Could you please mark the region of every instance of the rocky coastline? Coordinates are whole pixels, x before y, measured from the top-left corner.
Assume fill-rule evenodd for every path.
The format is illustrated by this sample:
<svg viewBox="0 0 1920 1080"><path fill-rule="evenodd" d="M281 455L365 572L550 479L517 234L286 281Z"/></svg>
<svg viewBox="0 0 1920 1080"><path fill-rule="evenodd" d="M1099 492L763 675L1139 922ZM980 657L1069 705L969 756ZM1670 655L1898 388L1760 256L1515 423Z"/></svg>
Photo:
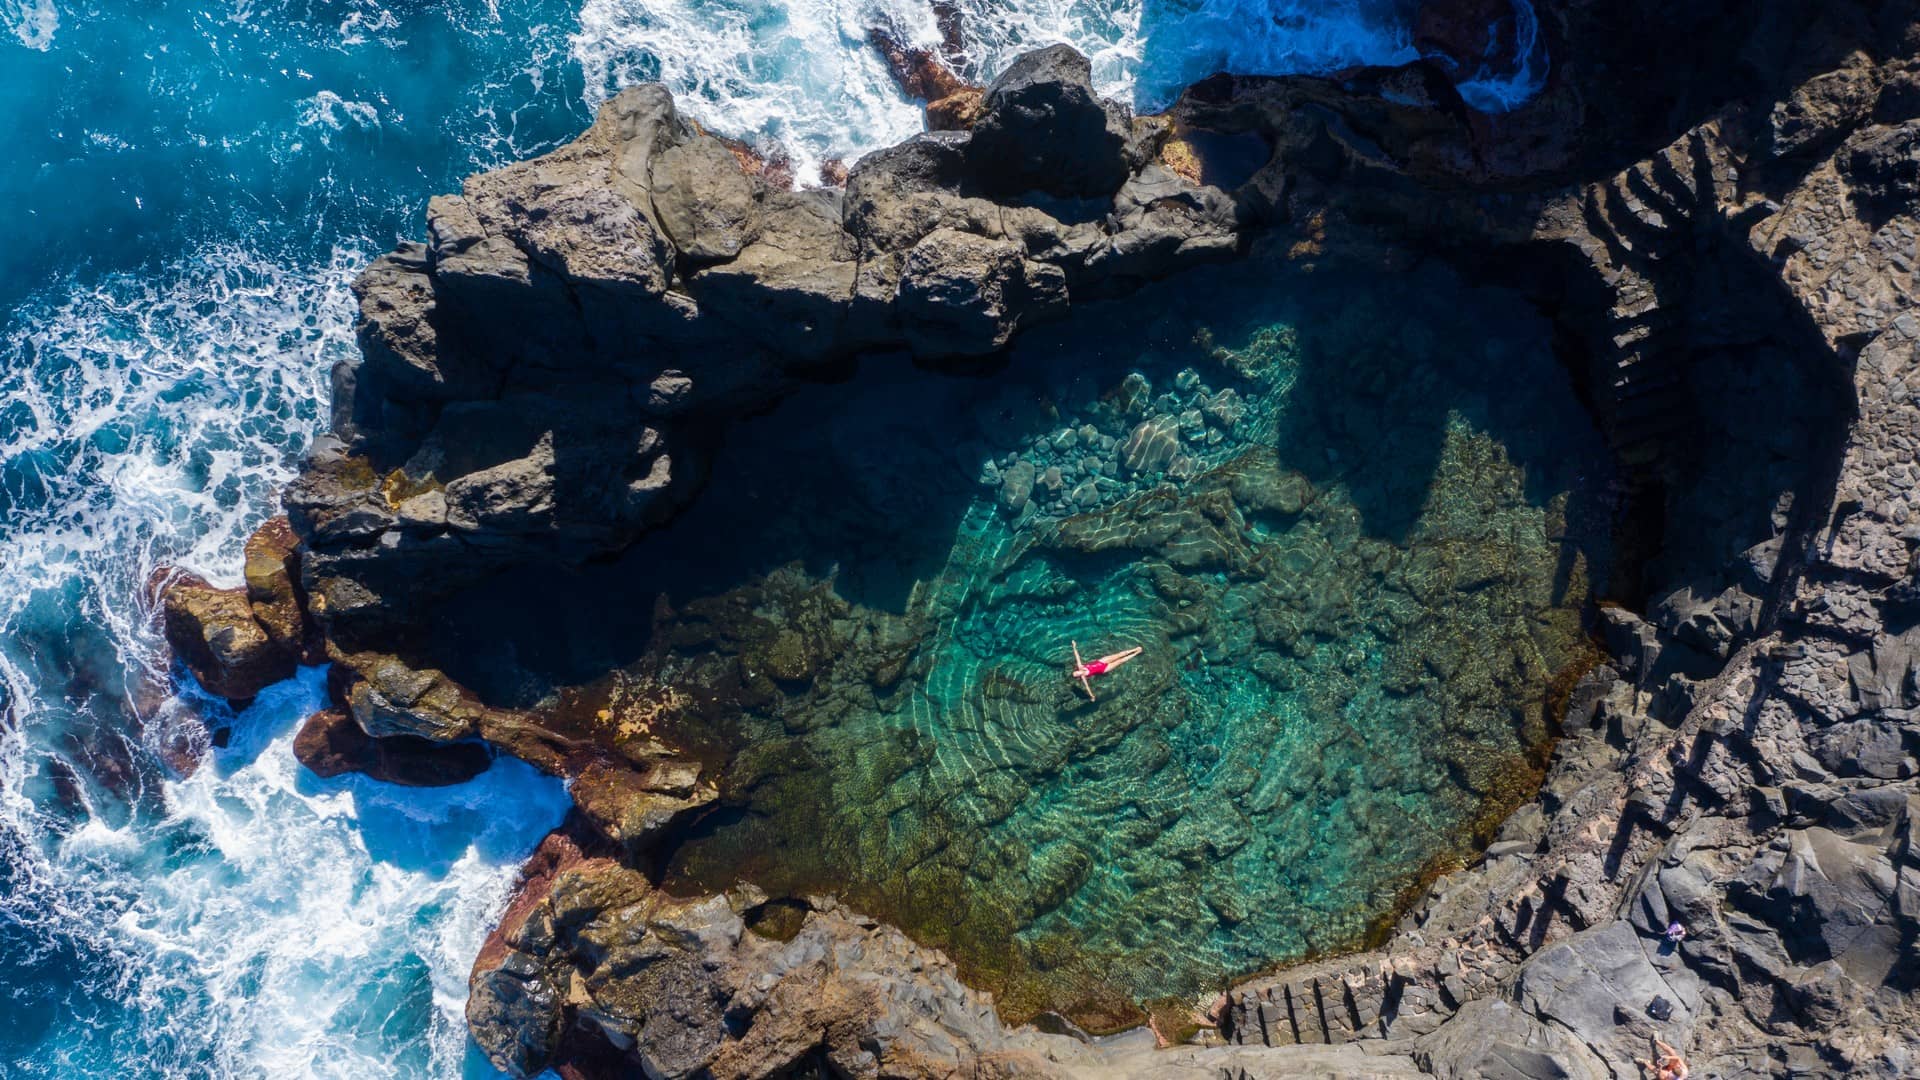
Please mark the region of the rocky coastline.
<svg viewBox="0 0 1920 1080"><path fill-rule="evenodd" d="M211 693L242 701L301 664L327 659L335 703L302 731L301 758L318 772L358 769L405 783L457 782L503 752L571 780L577 814L538 851L474 971L468 1019L488 1056L513 1074L765 1076L1635 1076L1654 1036L1683 1050L1697 1075L1911 1075L1920 1065L1914 987L1920 919L1913 556L1920 543L1914 263L1920 200L1920 13L1908 4L1705 6L1539 4L1554 70L1536 100L1502 117L1465 108L1441 59L1324 79L1215 77L1162 116L1138 117L1092 93L1085 59L1062 47L1029 55L984 89L923 74L934 131L852 164L843 189L785 190L686 120L657 86L623 92L576 143L433 200L427 239L377 260L359 280L361 359L335 369L333 426L286 497L288 514L248 544L246 587L225 592L183 575L155 585L177 657ZM1428 883L1378 947L1251 978L1192 1010L1155 1008L1154 1032L1188 1044L1158 1051L1149 1032L1095 1039L1051 1013L1012 1029L942 954L828 896L770 897L748 885L697 898L662 890L659 860L723 788L702 733L731 701L812 679L845 616L803 583L773 598L820 639L791 639L726 610L690 613L772 676L678 683L635 677L620 625L603 627L546 683L488 681L476 642L497 634L577 642L537 568L603 562L675 522L700 498L730 425L806 385L862 378L887 363L978 376L1017 333L1205 264L1348 261L1394 271L1428 258L1523 295L1553 322L1562 362L1615 457L1613 524L1621 573L1591 625L1609 657L1569 689L1545 783L1499 826L1482 855ZM1485 18L1422 20L1435 43ZM862 641L856 650L884 668L890 642ZM620 616L650 629L664 612Z"/></svg>

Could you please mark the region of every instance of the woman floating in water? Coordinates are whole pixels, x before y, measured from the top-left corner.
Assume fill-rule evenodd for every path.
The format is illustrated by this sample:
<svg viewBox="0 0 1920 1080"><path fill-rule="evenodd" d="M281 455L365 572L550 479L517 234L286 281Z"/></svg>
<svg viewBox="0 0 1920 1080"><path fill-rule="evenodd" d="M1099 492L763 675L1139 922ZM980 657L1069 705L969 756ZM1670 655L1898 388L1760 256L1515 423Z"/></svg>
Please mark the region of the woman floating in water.
<svg viewBox="0 0 1920 1080"><path fill-rule="evenodd" d="M1078 651L1077 641L1072 643L1075 665L1070 676L1081 681L1091 702L1098 700L1091 689L1090 676L1104 674L1140 655L1144 650L1139 646L1105 656L1090 663L1083 661Z"/></svg>

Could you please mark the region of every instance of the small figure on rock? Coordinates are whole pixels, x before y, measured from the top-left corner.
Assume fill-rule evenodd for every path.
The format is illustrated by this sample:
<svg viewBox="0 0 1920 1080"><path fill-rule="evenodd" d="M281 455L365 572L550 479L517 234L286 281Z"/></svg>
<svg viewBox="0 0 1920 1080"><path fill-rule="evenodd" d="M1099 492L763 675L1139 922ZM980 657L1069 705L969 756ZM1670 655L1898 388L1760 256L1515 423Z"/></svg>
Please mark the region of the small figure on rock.
<svg viewBox="0 0 1920 1080"><path fill-rule="evenodd" d="M1639 1062L1656 1080L1688 1080L1689 1069L1684 1059L1669 1045L1657 1039L1653 1039L1655 1055L1653 1060L1643 1060Z"/></svg>
<svg viewBox="0 0 1920 1080"><path fill-rule="evenodd" d="M1072 643L1075 664L1070 676L1081 681L1091 702L1097 700L1090 686L1090 676L1104 674L1135 658L1143 652L1143 648L1135 647L1105 656L1090 663L1083 661L1078 651L1077 641Z"/></svg>
<svg viewBox="0 0 1920 1080"><path fill-rule="evenodd" d="M1678 946L1687 936L1687 931L1684 925L1677 921L1672 921L1666 928L1664 933L1665 941Z"/></svg>

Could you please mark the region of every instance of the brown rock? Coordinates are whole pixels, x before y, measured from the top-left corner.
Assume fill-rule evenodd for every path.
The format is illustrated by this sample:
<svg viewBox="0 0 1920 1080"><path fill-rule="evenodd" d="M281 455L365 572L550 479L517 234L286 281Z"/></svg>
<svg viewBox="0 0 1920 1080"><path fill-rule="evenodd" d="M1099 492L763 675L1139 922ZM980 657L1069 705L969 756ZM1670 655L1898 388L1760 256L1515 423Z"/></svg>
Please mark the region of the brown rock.
<svg viewBox="0 0 1920 1080"><path fill-rule="evenodd" d="M295 654L275 640L255 617L245 589L217 589L182 576L166 587L162 599L163 629L170 648L208 692L233 700L249 699L271 683L290 677L295 669Z"/></svg>
<svg viewBox="0 0 1920 1080"><path fill-rule="evenodd" d="M320 777L332 777L356 771L386 782L415 787L445 786L469 781L490 768L491 756L484 746L477 743L438 744L412 736L370 737L343 709L329 708L310 715L295 738L294 753L303 765Z"/></svg>
<svg viewBox="0 0 1920 1080"><path fill-rule="evenodd" d="M915 47L899 39L888 29L875 27L868 30L868 40L884 58L895 81L908 97L922 101L934 101L971 87L932 52Z"/></svg>
<svg viewBox="0 0 1920 1080"><path fill-rule="evenodd" d="M677 762L657 762L643 769L612 762L593 762L579 772L570 790L577 808L606 838L634 853L645 852L683 816L713 802L717 794L712 786L697 784L697 769Z"/></svg>
<svg viewBox="0 0 1920 1080"><path fill-rule="evenodd" d="M324 663L323 647L306 614L304 593L299 584L299 538L293 531L286 516L270 518L248 540L245 547L244 574L247 594L255 618L277 645L298 655L302 664Z"/></svg>
<svg viewBox="0 0 1920 1080"><path fill-rule="evenodd" d="M966 87L928 103L925 108L926 122L929 130L938 131L969 130L984 112L984 92L977 87Z"/></svg>

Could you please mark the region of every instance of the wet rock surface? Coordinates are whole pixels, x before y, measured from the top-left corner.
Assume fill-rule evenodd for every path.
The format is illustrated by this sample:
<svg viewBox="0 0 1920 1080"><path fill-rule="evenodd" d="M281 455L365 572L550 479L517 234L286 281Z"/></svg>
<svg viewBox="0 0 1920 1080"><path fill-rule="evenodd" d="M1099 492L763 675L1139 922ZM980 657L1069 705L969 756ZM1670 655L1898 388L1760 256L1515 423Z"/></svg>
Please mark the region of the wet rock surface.
<svg viewBox="0 0 1920 1080"><path fill-rule="evenodd" d="M477 743L442 745L414 736L369 737L346 710L326 709L312 715L303 724L293 746L295 757L315 774L324 778L359 772L379 780L405 786L430 787L465 783L489 768L493 758L486 747Z"/></svg>

